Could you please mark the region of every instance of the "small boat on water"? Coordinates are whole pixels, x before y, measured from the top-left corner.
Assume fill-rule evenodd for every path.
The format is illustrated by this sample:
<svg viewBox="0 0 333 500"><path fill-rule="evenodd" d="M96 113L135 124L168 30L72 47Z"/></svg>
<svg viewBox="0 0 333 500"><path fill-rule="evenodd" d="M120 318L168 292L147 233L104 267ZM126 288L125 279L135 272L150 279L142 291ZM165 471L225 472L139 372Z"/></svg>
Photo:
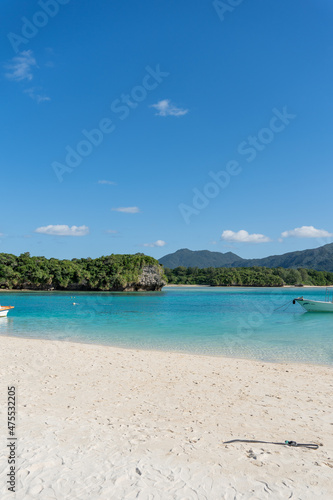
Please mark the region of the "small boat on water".
<svg viewBox="0 0 333 500"><path fill-rule="evenodd" d="M333 312L333 299L331 302L330 297L330 293L329 289L326 289L326 292L325 301L320 301L304 299L304 297L299 297L293 300L293 304L297 303L301 305L306 311L311 312Z"/></svg>
<svg viewBox="0 0 333 500"><path fill-rule="evenodd" d="M333 312L333 303L331 302L319 301L304 299L303 297L300 297L293 300L293 304L297 303L301 305L306 311L313 312Z"/></svg>
<svg viewBox="0 0 333 500"><path fill-rule="evenodd" d="M14 306L0 306L0 317L6 317L9 311L10 310L14 308Z"/></svg>

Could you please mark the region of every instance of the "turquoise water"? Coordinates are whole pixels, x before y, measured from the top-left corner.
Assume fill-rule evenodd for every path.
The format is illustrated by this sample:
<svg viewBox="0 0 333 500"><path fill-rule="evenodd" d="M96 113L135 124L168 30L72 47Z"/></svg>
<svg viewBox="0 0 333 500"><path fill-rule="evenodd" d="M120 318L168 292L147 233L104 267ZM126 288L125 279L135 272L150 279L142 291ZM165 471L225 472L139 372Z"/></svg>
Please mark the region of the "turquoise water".
<svg viewBox="0 0 333 500"><path fill-rule="evenodd" d="M325 300L325 289L212 288L208 287L192 288L165 288L162 292L146 293L90 293L66 292L0 293L0 304L16 306L7 318L0 318L0 335L104 344L115 346L159 350L170 350L204 354L257 359L267 361L287 361L333 365L333 313L305 313L299 304L280 307L301 294L310 299Z"/></svg>

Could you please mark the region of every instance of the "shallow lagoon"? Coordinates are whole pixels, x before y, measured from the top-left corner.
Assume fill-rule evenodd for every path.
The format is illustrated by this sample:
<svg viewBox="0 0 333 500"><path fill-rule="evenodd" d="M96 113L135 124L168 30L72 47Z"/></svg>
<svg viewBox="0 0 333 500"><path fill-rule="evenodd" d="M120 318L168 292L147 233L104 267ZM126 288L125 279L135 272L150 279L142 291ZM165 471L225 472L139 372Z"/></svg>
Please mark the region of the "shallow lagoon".
<svg viewBox="0 0 333 500"><path fill-rule="evenodd" d="M3 335L101 344L142 349L166 350L257 359L265 361L285 361L333 365L333 313L305 313L300 306L291 304L293 298L302 295L310 299L325 300L325 288L244 288L196 287L192 288L168 287L161 292L143 293L26 292L0 292L0 304L5 305L14 305L15 309L9 313L8 318L0 318L0 334Z"/></svg>

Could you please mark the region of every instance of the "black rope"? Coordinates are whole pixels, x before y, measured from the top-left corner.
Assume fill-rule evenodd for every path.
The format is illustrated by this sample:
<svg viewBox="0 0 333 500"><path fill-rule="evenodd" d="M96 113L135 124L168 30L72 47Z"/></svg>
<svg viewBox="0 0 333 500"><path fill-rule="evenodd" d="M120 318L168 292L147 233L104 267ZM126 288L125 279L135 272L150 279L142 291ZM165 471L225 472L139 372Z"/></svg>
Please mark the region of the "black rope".
<svg viewBox="0 0 333 500"><path fill-rule="evenodd" d="M294 301L292 300L289 301L274 309L274 311L276 311L284 307L287 307L285 308L289 307L289 305Z"/></svg>
<svg viewBox="0 0 333 500"><path fill-rule="evenodd" d="M229 441L223 442L223 444L229 444L237 442L253 443L270 444L287 446L292 447L304 447L306 448L315 450L319 448L319 444L305 444L297 443L294 441L290 441L286 440L285 442L270 442L254 440L246 440L236 439Z"/></svg>

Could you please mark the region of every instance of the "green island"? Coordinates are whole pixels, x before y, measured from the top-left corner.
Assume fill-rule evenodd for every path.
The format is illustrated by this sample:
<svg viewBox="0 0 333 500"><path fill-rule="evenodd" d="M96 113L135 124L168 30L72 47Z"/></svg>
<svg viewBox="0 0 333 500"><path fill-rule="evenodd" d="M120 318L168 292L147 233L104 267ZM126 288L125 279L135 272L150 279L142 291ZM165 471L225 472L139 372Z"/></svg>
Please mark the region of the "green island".
<svg viewBox="0 0 333 500"><path fill-rule="evenodd" d="M39 290L126 291L160 291L166 283L173 284L221 286L281 287L287 285L296 285L328 286L333 285L333 273L301 268L295 269L258 267L260 266L229 268L224 267L216 268L204 268L179 266L173 269L165 268L155 259L140 253L133 255L118 255L114 254L93 259L89 258L66 260L32 256L28 252L18 255L0 253L0 290Z"/></svg>
<svg viewBox="0 0 333 500"><path fill-rule="evenodd" d="M53 258L35 257L26 252L18 256L4 253L0 254L0 289L15 290L60 290L105 291L157 291L162 289L166 282L163 267L153 258L140 253L133 255L109 255L94 259L86 258L67 260L61 260Z"/></svg>

